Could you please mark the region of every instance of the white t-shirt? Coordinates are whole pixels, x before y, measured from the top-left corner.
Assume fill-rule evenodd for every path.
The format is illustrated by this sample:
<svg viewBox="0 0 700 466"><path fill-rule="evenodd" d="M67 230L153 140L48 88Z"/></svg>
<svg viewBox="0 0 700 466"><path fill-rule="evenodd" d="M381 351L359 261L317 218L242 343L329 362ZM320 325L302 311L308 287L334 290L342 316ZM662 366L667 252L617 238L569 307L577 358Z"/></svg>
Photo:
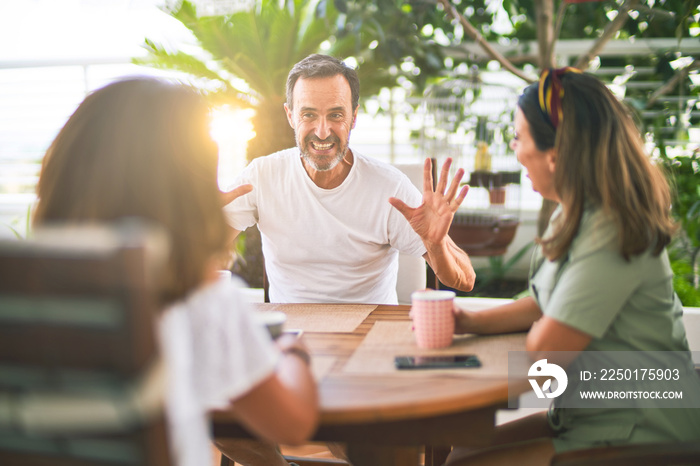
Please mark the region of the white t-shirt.
<svg viewBox="0 0 700 466"><path fill-rule="evenodd" d="M207 414L210 410L227 406L231 400L238 398L263 381L272 374L279 359L279 354L264 326L255 320L239 290L241 280L222 280L195 291L183 301L176 303L163 312L158 325L161 350L168 373L166 400L166 414L173 460L177 466L199 466L212 464L211 444Z"/></svg>
<svg viewBox="0 0 700 466"><path fill-rule="evenodd" d="M354 161L349 174L340 186L333 189L323 189L314 184L304 169L298 147L253 160L235 181L234 186L249 183L254 186L253 192L239 198L225 208L231 226L240 232L257 223L261 233L263 253L270 286L270 301L281 303L308 302L340 302L386 304L397 304L396 287L399 251L409 255L422 256L426 250L421 240L401 214L388 203L389 197L396 197L416 208L422 201L422 195L402 172L388 164L366 157L354 151Z"/></svg>

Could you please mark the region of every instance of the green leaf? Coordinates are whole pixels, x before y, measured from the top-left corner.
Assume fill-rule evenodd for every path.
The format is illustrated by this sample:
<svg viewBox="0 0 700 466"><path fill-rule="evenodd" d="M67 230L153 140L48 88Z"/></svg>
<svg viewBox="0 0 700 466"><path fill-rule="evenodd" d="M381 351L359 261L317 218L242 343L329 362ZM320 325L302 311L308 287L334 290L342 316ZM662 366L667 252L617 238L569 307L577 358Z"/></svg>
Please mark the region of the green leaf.
<svg viewBox="0 0 700 466"><path fill-rule="evenodd" d="M335 7L338 11L342 13L347 14L349 10L348 8L347 1L345 0L334 0L333 3Z"/></svg>
<svg viewBox="0 0 700 466"><path fill-rule="evenodd" d="M534 241L531 241L526 244L512 256L504 266L506 272L510 270L535 244Z"/></svg>

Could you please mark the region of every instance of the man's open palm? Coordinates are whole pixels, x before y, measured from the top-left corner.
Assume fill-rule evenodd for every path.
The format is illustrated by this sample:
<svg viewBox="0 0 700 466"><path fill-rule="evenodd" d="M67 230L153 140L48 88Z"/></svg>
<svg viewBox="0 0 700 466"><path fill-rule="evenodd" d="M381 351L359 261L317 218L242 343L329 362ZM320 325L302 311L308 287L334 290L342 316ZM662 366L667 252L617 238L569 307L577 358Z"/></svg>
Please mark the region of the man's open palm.
<svg viewBox="0 0 700 466"><path fill-rule="evenodd" d="M446 191L452 159L448 158L442 166L436 189L433 191L432 162L428 157L424 164L423 189L423 201L421 205L415 208L410 207L401 200L393 197L389 199L390 204L402 213L416 232L425 242L438 243L446 237L455 213L465 198L470 186L465 186L457 193L462 178L464 174L464 170L460 168L455 175Z"/></svg>

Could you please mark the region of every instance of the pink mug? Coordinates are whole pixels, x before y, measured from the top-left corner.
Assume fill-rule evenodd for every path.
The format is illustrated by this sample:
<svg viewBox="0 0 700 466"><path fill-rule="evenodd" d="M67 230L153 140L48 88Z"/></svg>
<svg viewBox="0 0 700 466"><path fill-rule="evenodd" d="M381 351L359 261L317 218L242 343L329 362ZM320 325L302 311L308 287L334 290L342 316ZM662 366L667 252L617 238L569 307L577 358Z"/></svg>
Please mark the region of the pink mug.
<svg viewBox="0 0 700 466"><path fill-rule="evenodd" d="M454 332L454 325L453 304L455 292L447 290L421 290L411 294L412 304L411 313L417 345L422 348L443 348L451 345Z"/></svg>

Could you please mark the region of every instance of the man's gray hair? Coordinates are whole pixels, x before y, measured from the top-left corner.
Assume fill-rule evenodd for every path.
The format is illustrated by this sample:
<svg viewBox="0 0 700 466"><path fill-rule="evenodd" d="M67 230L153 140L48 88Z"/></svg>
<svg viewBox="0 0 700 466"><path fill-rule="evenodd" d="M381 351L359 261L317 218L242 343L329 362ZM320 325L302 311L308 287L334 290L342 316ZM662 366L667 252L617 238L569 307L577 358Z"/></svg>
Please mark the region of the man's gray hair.
<svg viewBox="0 0 700 466"><path fill-rule="evenodd" d="M342 75L347 81L351 90L352 110L354 111L359 104L359 94L360 88L359 79L356 70L350 67L340 60L331 56L319 54L312 54L300 61L293 67L288 76L286 88L286 95L287 105L291 111L293 107L293 90L296 83L299 78L324 78Z"/></svg>

